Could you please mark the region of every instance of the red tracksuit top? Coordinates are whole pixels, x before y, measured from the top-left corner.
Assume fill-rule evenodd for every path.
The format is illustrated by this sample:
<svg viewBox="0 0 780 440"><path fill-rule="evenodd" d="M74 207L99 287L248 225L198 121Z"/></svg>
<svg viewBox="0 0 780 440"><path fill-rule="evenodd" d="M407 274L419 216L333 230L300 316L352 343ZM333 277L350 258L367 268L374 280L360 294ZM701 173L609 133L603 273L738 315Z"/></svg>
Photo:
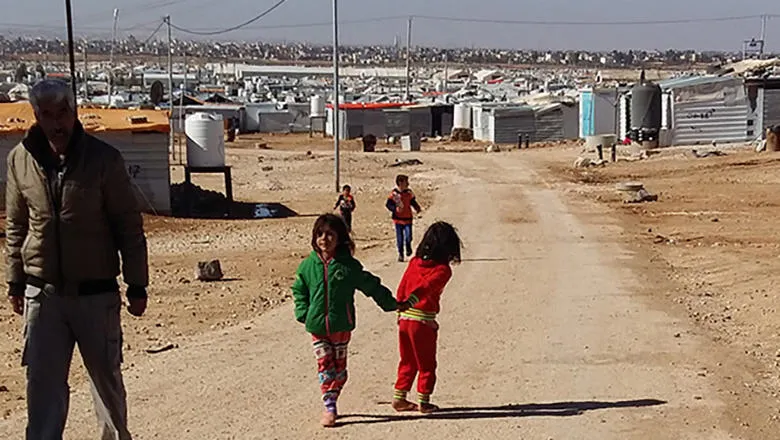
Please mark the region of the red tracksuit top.
<svg viewBox="0 0 780 440"><path fill-rule="evenodd" d="M413 307L407 311L399 314L402 318L425 321L435 320L440 308L440 299L444 289L452 275L452 270L449 264L444 264L422 259L414 256L410 261L404 274L399 284L396 296L397 301L402 302L408 300Z"/></svg>

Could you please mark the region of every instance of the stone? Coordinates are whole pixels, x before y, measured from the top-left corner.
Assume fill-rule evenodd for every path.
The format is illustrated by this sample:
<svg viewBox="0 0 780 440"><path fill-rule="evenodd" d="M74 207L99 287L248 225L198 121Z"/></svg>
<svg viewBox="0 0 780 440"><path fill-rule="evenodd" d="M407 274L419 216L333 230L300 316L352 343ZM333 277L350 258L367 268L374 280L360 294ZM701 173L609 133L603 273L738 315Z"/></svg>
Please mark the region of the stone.
<svg viewBox="0 0 780 440"><path fill-rule="evenodd" d="M574 164L574 168L585 168L590 167L592 163L591 159L584 157L579 157L575 160Z"/></svg>
<svg viewBox="0 0 780 440"><path fill-rule="evenodd" d="M222 279L224 275L221 268L220 261L218 260L212 260L210 261L198 262L196 274L198 280L203 281L218 281Z"/></svg>

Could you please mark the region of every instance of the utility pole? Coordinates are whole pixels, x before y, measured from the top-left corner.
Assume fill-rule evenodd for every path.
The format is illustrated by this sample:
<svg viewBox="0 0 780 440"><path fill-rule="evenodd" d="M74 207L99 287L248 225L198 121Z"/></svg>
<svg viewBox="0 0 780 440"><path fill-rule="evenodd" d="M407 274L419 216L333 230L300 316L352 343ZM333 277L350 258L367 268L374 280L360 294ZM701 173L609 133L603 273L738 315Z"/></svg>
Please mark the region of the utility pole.
<svg viewBox="0 0 780 440"><path fill-rule="evenodd" d="M334 171L335 175L335 184L336 192L340 191L340 134L340 118L339 79L339 45L338 22L338 0L333 0L333 64L334 70L333 83L333 127L334 143L335 167Z"/></svg>
<svg viewBox="0 0 780 440"><path fill-rule="evenodd" d="M113 93L114 71L114 67L113 63L115 46L116 43L117 25L119 10L118 8L115 8L113 12L113 23L112 40L110 52L109 67L108 82L109 80L108 89L108 107L111 107L111 101Z"/></svg>
<svg viewBox="0 0 780 440"><path fill-rule="evenodd" d="M73 29L71 0L65 0L68 44L68 50L71 80L71 84L74 100L76 99L77 93L76 79L75 56L74 50ZM74 101L74 107L78 112L76 104Z"/></svg>
<svg viewBox="0 0 780 440"><path fill-rule="evenodd" d="M445 95L445 99L449 100L448 95L448 84L449 86L448 79L449 76L448 71L448 52L445 48L444 59L445 64L444 69L444 89L443 91Z"/></svg>
<svg viewBox="0 0 780 440"><path fill-rule="evenodd" d="M174 143L174 133L173 126L171 123L171 118L173 115L173 67L172 54L173 50L172 45L172 35L170 15L166 15L164 20L167 25L168 45L168 68L169 102L169 149L175 156Z"/></svg>
<svg viewBox="0 0 780 440"><path fill-rule="evenodd" d="M412 28L413 18L410 16L408 20L407 36L406 59L406 74L405 95L405 99L407 102L411 98L410 94L411 58L411 48Z"/></svg>
<svg viewBox="0 0 780 440"><path fill-rule="evenodd" d="M761 30L760 43L761 45L760 50L759 59L764 59L764 50L766 42L767 22L768 17L765 13L761 17L762 23Z"/></svg>
<svg viewBox="0 0 780 440"><path fill-rule="evenodd" d="M88 42L85 38L83 45L83 52L84 72L83 76L84 84L84 101L87 102L89 98L88 85L88 79L89 75L88 70L87 47Z"/></svg>
<svg viewBox="0 0 780 440"><path fill-rule="evenodd" d="M184 97L187 86L187 69L186 48L183 55L183 69L184 77L181 89L180 90L180 96L179 119L179 130L182 131L184 130ZM179 143L179 160L181 161L182 152L183 150L182 145L182 141L181 136L178 137Z"/></svg>

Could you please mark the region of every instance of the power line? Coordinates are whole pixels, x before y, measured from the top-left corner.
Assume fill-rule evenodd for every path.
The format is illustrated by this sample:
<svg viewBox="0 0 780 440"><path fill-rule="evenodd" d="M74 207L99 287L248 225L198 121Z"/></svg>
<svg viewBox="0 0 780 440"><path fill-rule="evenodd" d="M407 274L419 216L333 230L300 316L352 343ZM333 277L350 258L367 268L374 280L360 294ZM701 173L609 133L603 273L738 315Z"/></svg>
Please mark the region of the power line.
<svg viewBox="0 0 780 440"><path fill-rule="evenodd" d="M155 36L166 22L164 21L165 20L161 21L157 27L147 39L146 38L142 44L144 46Z"/></svg>
<svg viewBox="0 0 780 440"><path fill-rule="evenodd" d="M281 29L309 28L316 27L331 27L334 23L331 21L324 21L322 22L315 22L291 24L273 25L268 26L264 25L249 26L244 29L260 30ZM402 16L386 16L371 18L348 20L339 20L339 25L350 24L361 24L382 22L400 20L406 20L410 17L406 15ZM215 30L212 28L195 28L199 31L205 32Z"/></svg>
<svg viewBox="0 0 780 440"><path fill-rule="evenodd" d="M13 29L47 30L61 30L62 26L31 24L15 23L0 23L0 26L7 27ZM144 28L152 24L156 24L160 20L153 20L155 21L146 22L118 29L119 31L126 32ZM112 27L88 26L79 26L80 29L95 31L111 31Z"/></svg>
<svg viewBox="0 0 780 440"><path fill-rule="evenodd" d="M759 15L731 16L708 18L693 18L658 20L627 20L605 21L557 21L486 19L461 17L422 15L415 15L410 17L423 20L451 22L520 25L553 26L630 26L653 25L666 25L741 21L767 18L780 18L780 14L763 14ZM184 33L203 36L223 34L243 28L263 30L307 28L332 26L332 21L274 25L248 26L264 17L287 1L279 0L274 6L248 21L228 29L198 28L188 29L171 24L172 28ZM349 20L340 20L338 24L361 24L400 20L407 20L410 16L406 15L400 16L386 16ZM9 23L0 23L0 26L11 28L37 30L50 29L54 30L62 28L58 26ZM186 2L191 0L159 0L155 2L150 2L153 8ZM123 32L127 32L145 27L159 22L153 21L119 29ZM112 28L86 25L79 29L107 31Z"/></svg>
<svg viewBox="0 0 780 440"><path fill-rule="evenodd" d="M656 20L644 20L622 21L618 20L610 21L557 21L523 20L485 19L474 18L420 15L415 15L414 18L433 21L441 21L475 23L502 24L527 25L541 25L552 26L556 25L575 26L627 26L685 24L715 22L742 21L746 20L759 19L765 16L770 17L777 17L777 15L760 15L732 16L709 18L699 18Z"/></svg>
<svg viewBox="0 0 780 440"><path fill-rule="evenodd" d="M276 4L246 22L240 24L229 28L216 31L204 32L190 30L171 24L171 27L181 32L195 35L208 36L223 34L243 28L255 22L268 15L287 1L288 0L279 0Z"/></svg>

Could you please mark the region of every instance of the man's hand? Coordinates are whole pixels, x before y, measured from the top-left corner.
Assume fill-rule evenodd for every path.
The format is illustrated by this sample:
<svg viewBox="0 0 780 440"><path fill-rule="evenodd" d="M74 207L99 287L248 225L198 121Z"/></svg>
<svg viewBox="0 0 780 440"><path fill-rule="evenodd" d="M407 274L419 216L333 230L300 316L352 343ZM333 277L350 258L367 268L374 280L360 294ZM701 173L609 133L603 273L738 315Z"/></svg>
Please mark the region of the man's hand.
<svg viewBox="0 0 780 440"><path fill-rule="evenodd" d="M129 303L127 309L130 314L137 317L141 317L145 313L147 306L147 298L128 298Z"/></svg>
<svg viewBox="0 0 780 440"><path fill-rule="evenodd" d="M408 301L403 301L405 302L399 302L397 306L397 310L401 312L405 312L406 311L411 307Z"/></svg>
<svg viewBox="0 0 780 440"><path fill-rule="evenodd" d="M25 296L9 296L9 301L12 306L14 312L19 315L23 315L24 310Z"/></svg>

